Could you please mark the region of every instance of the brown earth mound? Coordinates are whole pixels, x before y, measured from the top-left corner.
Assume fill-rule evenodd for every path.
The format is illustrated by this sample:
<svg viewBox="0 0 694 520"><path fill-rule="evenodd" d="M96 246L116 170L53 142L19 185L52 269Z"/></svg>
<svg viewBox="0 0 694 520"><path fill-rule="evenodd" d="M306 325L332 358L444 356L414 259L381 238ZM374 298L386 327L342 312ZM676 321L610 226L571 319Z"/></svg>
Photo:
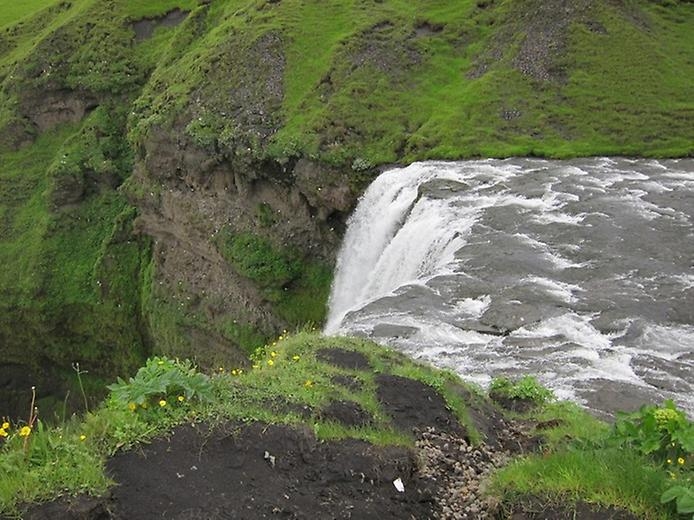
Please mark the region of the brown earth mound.
<svg viewBox="0 0 694 520"><path fill-rule="evenodd" d="M326 407L322 409L320 415L323 420L331 420L342 424L349 427L367 426L373 422L371 415L365 410L358 403L350 401L331 401Z"/></svg>
<svg viewBox="0 0 694 520"><path fill-rule="evenodd" d="M394 424L399 430L410 431L414 430L422 431L429 427L434 427L442 431L464 434L464 430L453 413L449 410L443 397L432 387L418 381L403 377L383 374L376 377L377 389L377 398L384 409L392 418Z"/></svg>
<svg viewBox="0 0 694 520"><path fill-rule="evenodd" d="M112 518L133 520L158 518L195 519L317 518L428 518L432 516L432 495L425 480L417 476L417 466L412 453L404 448L377 448L363 441L351 440L319 443L310 431L281 426L255 423L225 427L210 433L188 426L176 430L170 438L158 440L141 450L116 456L108 465L109 472L119 484L112 493ZM392 483L400 477L405 485L405 493L399 493Z"/></svg>
<svg viewBox="0 0 694 520"><path fill-rule="evenodd" d="M359 352L346 350L339 348L331 348L327 349L319 349L316 354L317 359L326 363L342 368L356 370L368 370L371 366L367 357L363 354Z"/></svg>

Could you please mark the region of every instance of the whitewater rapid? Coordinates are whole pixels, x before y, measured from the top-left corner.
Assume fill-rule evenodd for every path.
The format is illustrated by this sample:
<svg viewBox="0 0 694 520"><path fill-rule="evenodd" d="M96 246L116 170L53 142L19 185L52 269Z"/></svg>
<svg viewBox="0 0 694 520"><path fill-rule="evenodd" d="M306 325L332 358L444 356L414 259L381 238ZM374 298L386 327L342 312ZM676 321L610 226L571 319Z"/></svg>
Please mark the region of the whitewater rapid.
<svg viewBox="0 0 694 520"><path fill-rule="evenodd" d="M325 333L367 336L441 367L452 369L465 379L485 386L493 376L534 374L560 397L571 399L603 412L633 408L644 402L672 398L694 416L694 159L661 161L599 158L568 161L523 159L417 163L383 172L368 188L351 218L338 259Z"/></svg>

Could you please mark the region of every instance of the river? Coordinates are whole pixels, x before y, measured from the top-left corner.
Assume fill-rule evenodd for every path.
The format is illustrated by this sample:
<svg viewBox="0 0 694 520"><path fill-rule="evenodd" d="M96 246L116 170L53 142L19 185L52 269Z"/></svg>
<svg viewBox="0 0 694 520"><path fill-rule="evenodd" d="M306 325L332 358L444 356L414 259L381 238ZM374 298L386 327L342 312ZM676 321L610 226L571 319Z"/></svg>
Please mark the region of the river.
<svg viewBox="0 0 694 520"><path fill-rule="evenodd" d="M440 367L452 369L464 379L485 387L493 377L533 374L559 397L574 400L602 415L636 408L643 403L673 399L692 416L694 409L694 159L656 161L615 158L594 158L566 161L521 159L418 163L385 171L368 188L351 217L338 260L325 333L365 336Z"/></svg>

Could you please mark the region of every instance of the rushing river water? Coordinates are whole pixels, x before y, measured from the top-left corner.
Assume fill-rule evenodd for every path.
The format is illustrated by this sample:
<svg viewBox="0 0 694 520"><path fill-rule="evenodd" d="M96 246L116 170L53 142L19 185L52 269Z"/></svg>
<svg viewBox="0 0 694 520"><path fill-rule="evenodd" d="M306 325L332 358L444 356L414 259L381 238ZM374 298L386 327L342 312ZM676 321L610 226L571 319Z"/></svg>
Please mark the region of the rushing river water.
<svg viewBox="0 0 694 520"><path fill-rule="evenodd" d="M694 160L638 160L601 158L566 161L524 159L418 163L382 173L367 190L350 220L337 267L326 333L364 335L440 367L450 368L466 379L486 386L492 376L534 374L560 397L573 399L601 412L636 408L639 404L672 398L694 416Z"/></svg>

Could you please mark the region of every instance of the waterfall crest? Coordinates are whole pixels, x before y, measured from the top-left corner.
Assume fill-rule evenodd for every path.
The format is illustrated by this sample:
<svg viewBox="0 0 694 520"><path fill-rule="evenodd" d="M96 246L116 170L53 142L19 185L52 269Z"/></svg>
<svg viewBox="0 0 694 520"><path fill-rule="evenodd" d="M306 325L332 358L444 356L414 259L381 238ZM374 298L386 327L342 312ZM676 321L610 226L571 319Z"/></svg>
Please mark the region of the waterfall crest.
<svg viewBox="0 0 694 520"><path fill-rule="evenodd" d="M454 253L463 243L463 237L473 221L470 217L476 209L463 207L445 198L436 196L435 189L444 190L444 186L432 187L431 192L426 191L427 183L435 179L456 182L461 179L455 172L441 169L437 163L416 163L406 168L389 170L377 178L366 191L348 222L348 227L339 256L329 304L330 311L325 329L327 333L335 333L346 313L376 299L387 295L408 283L419 283L431 276L445 273L449 264L454 261Z"/></svg>

